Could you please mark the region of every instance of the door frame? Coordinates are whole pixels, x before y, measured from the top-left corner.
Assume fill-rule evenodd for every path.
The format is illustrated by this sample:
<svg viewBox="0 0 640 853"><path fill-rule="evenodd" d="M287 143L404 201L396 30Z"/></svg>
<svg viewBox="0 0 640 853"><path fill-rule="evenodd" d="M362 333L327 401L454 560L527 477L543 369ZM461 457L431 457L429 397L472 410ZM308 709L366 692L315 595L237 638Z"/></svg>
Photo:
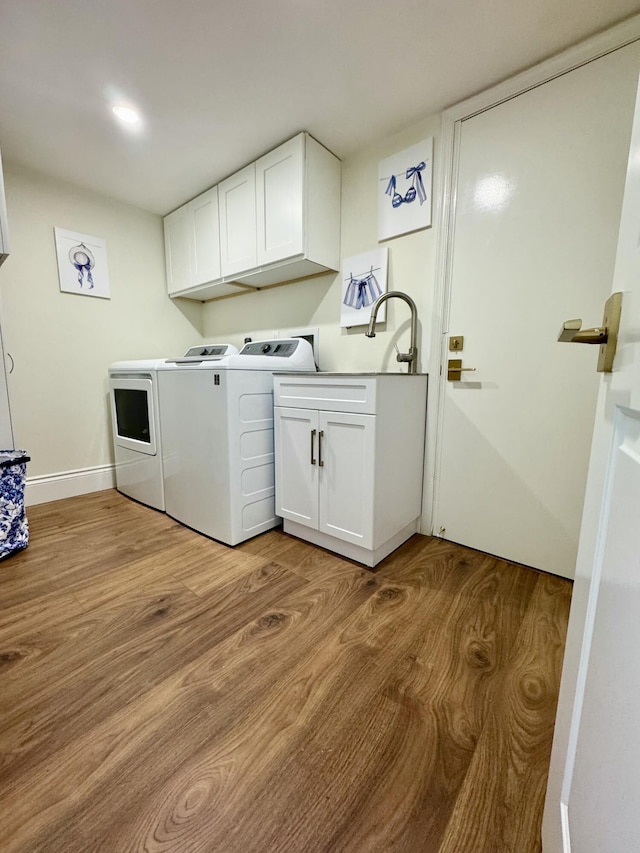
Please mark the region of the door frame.
<svg viewBox="0 0 640 853"><path fill-rule="evenodd" d="M433 197L438 199L436 215L437 228L435 272L430 346L428 396L428 424L425 449L425 463L421 531L439 537L439 531L434 530L435 510L438 501L444 412L446 349L446 340L449 333L449 317L451 297L451 271L454 242L454 226L461 127L463 121L501 104L612 52L640 40L640 13L607 30L481 93L452 106L443 112L436 184L440 191Z"/></svg>

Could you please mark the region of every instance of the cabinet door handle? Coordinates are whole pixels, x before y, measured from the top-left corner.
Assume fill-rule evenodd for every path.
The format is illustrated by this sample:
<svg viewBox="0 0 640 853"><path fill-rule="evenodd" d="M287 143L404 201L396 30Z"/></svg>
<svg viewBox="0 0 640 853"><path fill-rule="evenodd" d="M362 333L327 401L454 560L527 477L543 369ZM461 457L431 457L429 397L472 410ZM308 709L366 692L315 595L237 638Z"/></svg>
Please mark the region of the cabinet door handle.
<svg viewBox="0 0 640 853"><path fill-rule="evenodd" d="M322 439L324 435L324 431L320 429L318 436L318 467L324 467L324 462L322 459Z"/></svg>
<svg viewBox="0 0 640 853"><path fill-rule="evenodd" d="M310 461L311 465L315 465L316 461L314 457L314 440L316 433L316 429L311 430L310 449Z"/></svg>

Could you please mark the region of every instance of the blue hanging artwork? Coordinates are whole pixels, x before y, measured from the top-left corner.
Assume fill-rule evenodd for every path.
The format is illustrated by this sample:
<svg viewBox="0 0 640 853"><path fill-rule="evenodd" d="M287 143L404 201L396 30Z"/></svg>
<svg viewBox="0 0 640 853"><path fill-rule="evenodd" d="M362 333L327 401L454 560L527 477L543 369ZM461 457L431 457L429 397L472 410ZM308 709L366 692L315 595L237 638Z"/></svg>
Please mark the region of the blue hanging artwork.
<svg viewBox="0 0 640 853"><path fill-rule="evenodd" d="M388 248L382 247L361 254L344 258L342 262L342 276L340 316L340 325L345 328L366 325L369 321L374 303L387 289L388 257ZM386 303L382 304L379 315L380 322L384 322Z"/></svg>
<svg viewBox="0 0 640 853"><path fill-rule="evenodd" d="M378 206L378 239L381 241L430 226L431 222L433 139L429 138L381 161L378 168L379 187Z"/></svg>
<svg viewBox="0 0 640 853"><path fill-rule="evenodd" d="M55 227L54 231L60 290L65 293L108 299L110 295L106 244L104 239Z"/></svg>
<svg viewBox="0 0 640 853"><path fill-rule="evenodd" d="M417 197L421 206L427 199L427 194L424 185L421 173L426 167L426 163L422 160L418 165L408 168L405 176L406 180L412 179L412 183L404 197L397 190L397 180L396 176L392 174L384 194L391 196L391 203L394 209L405 203L412 203Z"/></svg>
<svg viewBox="0 0 640 853"><path fill-rule="evenodd" d="M72 264L77 271L79 285L82 289L85 272L87 276L87 282L91 290L94 286L92 274L92 270L95 265L95 259L90 250L86 247L83 242L78 245L73 247L69 252L69 258Z"/></svg>
<svg viewBox="0 0 640 853"><path fill-rule="evenodd" d="M358 310L372 305L382 292L375 276L373 268L370 271L365 277L356 279L351 273L343 302L344 305L354 308Z"/></svg>

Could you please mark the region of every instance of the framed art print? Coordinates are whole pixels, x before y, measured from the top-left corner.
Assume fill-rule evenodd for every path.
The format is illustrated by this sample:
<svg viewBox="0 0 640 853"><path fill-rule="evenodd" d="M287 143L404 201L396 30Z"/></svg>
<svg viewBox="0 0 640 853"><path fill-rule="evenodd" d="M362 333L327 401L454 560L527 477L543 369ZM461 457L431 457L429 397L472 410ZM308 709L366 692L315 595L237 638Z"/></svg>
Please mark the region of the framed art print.
<svg viewBox="0 0 640 853"><path fill-rule="evenodd" d="M343 259L341 279L341 306L340 327L349 327L368 324L371 316L372 307L378 297L387 290L388 259L388 248L384 247ZM386 319L386 302L381 305L377 318L381 323Z"/></svg>
<svg viewBox="0 0 640 853"><path fill-rule="evenodd" d="M432 208L432 184L433 138L430 137L379 162L378 179L378 240L382 241L431 226Z"/></svg>
<svg viewBox="0 0 640 853"><path fill-rule="evenodd" d="M106 245L103 239L54 227L60 291L103 298L110 298Z"/></svg>

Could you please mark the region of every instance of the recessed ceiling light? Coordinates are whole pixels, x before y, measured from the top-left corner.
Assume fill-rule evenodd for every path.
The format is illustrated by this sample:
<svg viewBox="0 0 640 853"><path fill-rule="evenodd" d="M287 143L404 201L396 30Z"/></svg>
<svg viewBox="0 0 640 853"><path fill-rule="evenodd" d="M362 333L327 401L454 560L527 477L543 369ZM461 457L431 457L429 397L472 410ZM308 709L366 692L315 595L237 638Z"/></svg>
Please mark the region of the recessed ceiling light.
<svg viewBox="0 0 640 853"><path fill-rule="evenodd" d="M127 106L119 105L112 107L112 110L118 119L128 124L135 124L141 121L140 114L134 109Z"/></svg>

